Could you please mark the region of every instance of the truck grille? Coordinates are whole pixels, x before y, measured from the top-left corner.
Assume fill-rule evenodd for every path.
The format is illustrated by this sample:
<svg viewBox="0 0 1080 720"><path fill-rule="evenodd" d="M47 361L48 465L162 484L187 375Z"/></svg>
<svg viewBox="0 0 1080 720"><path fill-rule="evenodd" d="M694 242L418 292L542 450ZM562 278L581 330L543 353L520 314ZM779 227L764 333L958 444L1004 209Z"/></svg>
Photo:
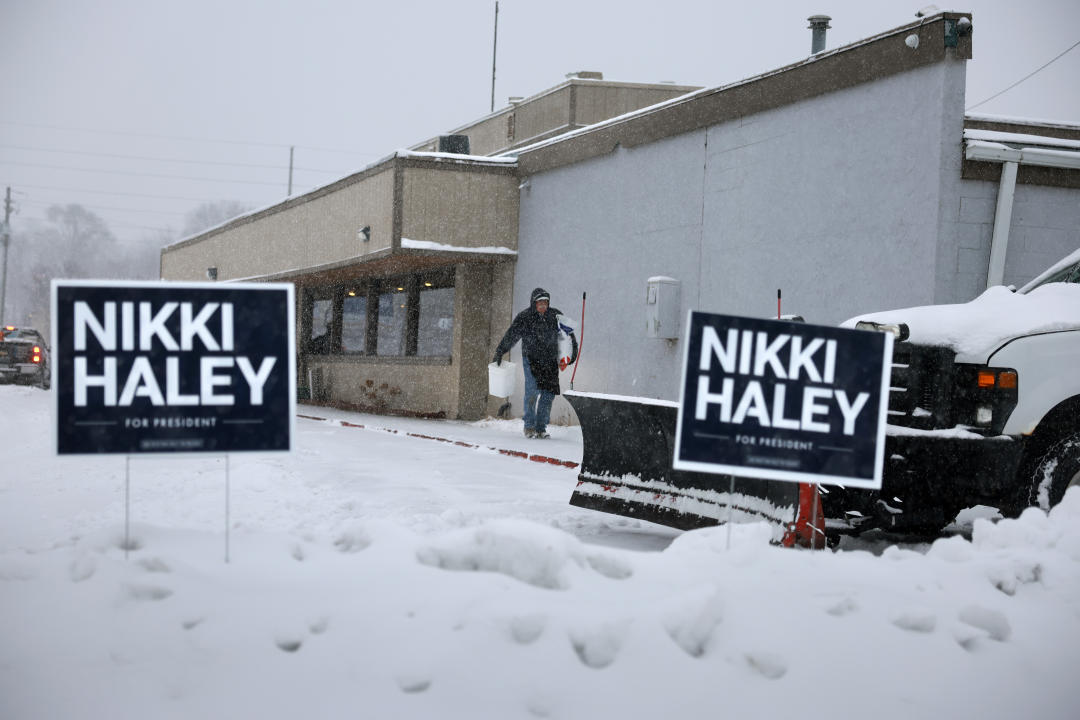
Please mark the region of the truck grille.
<svg viewBox="0 0 1080 720"><path fill-rule="evenodd" d="M920 429L931 429L947 427L950 414L949 402L952 390L955 352L948 348L916 345L905 342L894 343L890 385L888 420L889 424Z"/></svg>

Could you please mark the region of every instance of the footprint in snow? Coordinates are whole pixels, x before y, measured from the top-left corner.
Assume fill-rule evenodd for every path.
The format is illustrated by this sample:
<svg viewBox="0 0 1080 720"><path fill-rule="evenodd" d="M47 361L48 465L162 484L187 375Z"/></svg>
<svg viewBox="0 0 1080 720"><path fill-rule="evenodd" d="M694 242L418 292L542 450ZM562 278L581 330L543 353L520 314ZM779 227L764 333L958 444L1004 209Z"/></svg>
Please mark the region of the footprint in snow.
<svg viewBox="0 0 1080 720"><path fill-rule="evenodd" d="M329 621L327 617L321 617L309 623L308 629L312 634L319 635L323 633L327 630Z"/></svg>
<svg viewBox="0 0 1080 720"><path fill-rule="evenodd" d="M826 609L827 613L835 617L842 617L855 611L858 607L853 598L846 597Z"/></svg>
<svg viewBox="0 0 1080 720"><path fill-rule="evenodd" d="M936 624L936 617L933 613L917 610L908 610L898 614L891 619L892 624L901 629L914 632L923 633L931 633L935 630Z"/></svg>
<svg viewBox="0 0 1080 720"><path fill-rule="evenodd" d="M749 667L764 677L770 679L778 679L784 676L788 669L786 661L776 653L760 652L745 653L744 657Z"/></svg>
<svg viewBox="0 0 1080 720"><path fill-rule="evenodd" d="M544 615L536 613L527 615L517 616L511 619L510 624L510 631L514 641L520 644L530 644L538 639L543 632L547 621Z"/></svg>
<svg viewBox="0 0 1080 720"><path fill-rule="evenodd" d="M291 636L280 636L275 639L275 645L283 651L291 653L297 652L302 646L302 640Z"/></svg>
<svg viewBox="0 0 1080 720"><path fill-rule="evenodd" d="M673 641L685 652L692 657L697 658L703 657L715 629L723 621L723 602L719 595L714 594L697 604L682 609L665 623L665 629Z"/></svg>
<svg viewBox="0 0 1080 720"><path fill-rule="evenodd" d="M200 616L201 617L196 617L187 619L182 621L180 626L185 630L192 630L203 622L204 622L205 618Z"/></svg>
<svg viewBox="0 0 1080 720"><path fill-rule="evenodd" d="M356 553L364 550L369 547L372 541L370 537L364 532L344 532L334 541L334 545L339 552L346 553Z"/></svg>
<svg viewBox="0 0 1080 720"><path fill-rule="evenodd" d="M612 664L615 660L621 647L625 630L622 626L609 625L584 631L571 631L570 636L571 645L582 663L588 667L595 669L602 669Z"/></svg>
<svg viewBox="0 0 1080 720"><path fill-rule="evenodd" d="M611 556L598 554L596 555L590 555L586 557L587 562L592 569L598 573L610 579L620 580L628 578L632 576L633 572L632 568L622 561Z"/></svg>
<svg viewBox="0 0 1080 720"><path fill-rule="evenodd" d="M69 576L72 582L78 583L87 580L95 574L97 568L96 561L93 556L88 555L84 555L73 561L69 567Z"/></svg>
<svg viewBox="0 0 1080 720"><path fill-rule="evenodd" d="M984 631L991 639L1001 642L1007 641L1011 634L1011 626L1004 614L995 610L976 605L970 605L961 609L958 614L958 618L961 622Z"/></svg>
<svg viewBox="0 0 1080 720"><path fill-rule="evenodd" d="M160 601L169 597L174 593L171 589L160 586L139 584L128 586L128 595L133 599L141 601Z"/></svg>
<svg viewBox="0 0 1080 720"><path fill-rule="evenodd" d="M1019 563L1015 566L1010 568L1003 568L990 573L989 578L996 589L1009 596L1014 596L1019 586L1024 584L1041 582L1043 570L1039 563L1033 563L1027 564Z"/></svg>
<svg viewBox="0 0 1080 720"><path fill-rule="evenodd" d="M171 572L171 567L161 559L156 557L150 557L140 560L138 564L145 570L152 573L166 573Z"/></svg>
<svg viewBox="0 0 1080 720"><path fill-rule="evenodd" d="M428 675L420 673L401 673L396 676L395 680L400 690L405 693L412 694L424 692L430 688L432 680Z"/></svg>
<svg viewBox="0 0 1080 720"><path fill-rule="evenodd" d="M117 538L115 544L118 549L126 551L136 551L141 549L144 545L142 541L138 538L133 536L128 538L126 542L123 536Z"/></svg>

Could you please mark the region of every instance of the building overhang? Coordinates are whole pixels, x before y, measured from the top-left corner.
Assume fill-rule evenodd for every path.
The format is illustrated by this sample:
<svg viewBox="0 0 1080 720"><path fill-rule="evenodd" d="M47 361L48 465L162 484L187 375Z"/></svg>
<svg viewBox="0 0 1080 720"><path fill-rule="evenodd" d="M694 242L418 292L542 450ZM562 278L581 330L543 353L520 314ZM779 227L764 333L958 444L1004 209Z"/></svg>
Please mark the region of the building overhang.
<svg viewBox="0 0 1080 720"><path fill-rule="evenodd" d="M298 268L285 271L235 279L248 282L291 281L306 284L336 284L371 278L380 278L431 271L463 264L496 264L516 261L517 252L504 248L459 248L403 239L401 248L391 248L322 265Z"/></svg>
<svg viewBox="0 0 1080 720"><path fill-rule="evenodd" d="M966 179L999 183L1004 163L1016 164L1016 183L1080 189L1080 126L1032 124L1026 122L967 118L964 134L964 158L961 176Z"/></svg>

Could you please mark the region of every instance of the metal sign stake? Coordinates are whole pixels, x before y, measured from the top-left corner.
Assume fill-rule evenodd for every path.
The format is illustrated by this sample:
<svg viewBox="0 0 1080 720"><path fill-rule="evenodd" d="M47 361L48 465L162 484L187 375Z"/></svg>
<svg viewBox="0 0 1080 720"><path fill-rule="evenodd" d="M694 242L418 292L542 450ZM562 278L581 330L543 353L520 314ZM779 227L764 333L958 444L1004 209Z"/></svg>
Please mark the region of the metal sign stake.
<svg viewBox="0 0 1080 720"><path fill-rule="evenodd" d="M225 516L225 563L228 564L230 560L230 475L229 456L227 453L225 456Z"/></svg>
<svg viewBox="0 0 1080 720"><path fill-rule="evenodd" d="M727 550L730 551L731 541L731 528L733 521L733 506L732 502L734 493L735 479L735 475L729 475L730 482L728 502L729 513L727 525Z"/></svg>
<svg viewBox="0 0 1080 720"><path fill-rule="evenodd" d="M817 526L817 512L819 504L818 484L812 484L814 496L812 509L811 530L811 535L812 539L811 544L811 551L816 550L817 538L818 531Z"/></svg>
<svg viewBox="0 0 1080 720"><path fill-rule="evenodd" d="M125 560L128 559L130 544L130 456L125 456L125 524L124 547Z"/></svg>

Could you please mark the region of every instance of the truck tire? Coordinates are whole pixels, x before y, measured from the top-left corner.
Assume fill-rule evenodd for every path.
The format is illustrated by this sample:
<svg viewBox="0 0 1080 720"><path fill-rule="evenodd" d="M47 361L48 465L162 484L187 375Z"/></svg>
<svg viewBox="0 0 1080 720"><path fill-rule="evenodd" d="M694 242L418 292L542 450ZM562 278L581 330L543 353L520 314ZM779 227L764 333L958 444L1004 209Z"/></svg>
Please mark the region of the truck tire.
<svg viewBox="0 0 1080 720"><path fill-rule="evenodd" d="M1036 460L1031 478L1029 500L1030 504L1042 508L1045 512L1059 503L1069 487L1080 486L1080 432L1074 432L1055 442Z"/></svg>

